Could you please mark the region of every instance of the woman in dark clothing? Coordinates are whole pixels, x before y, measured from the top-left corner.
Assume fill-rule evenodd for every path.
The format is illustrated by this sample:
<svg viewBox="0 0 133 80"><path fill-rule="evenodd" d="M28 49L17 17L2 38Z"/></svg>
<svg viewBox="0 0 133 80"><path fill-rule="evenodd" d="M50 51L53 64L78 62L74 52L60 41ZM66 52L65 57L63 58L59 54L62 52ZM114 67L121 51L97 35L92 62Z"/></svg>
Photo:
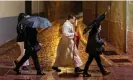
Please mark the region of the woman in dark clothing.
<svg viewBox="0 0 133 80"><path fill-rule="evenodd" d="M27 14L21 13L20 13L18 17L17 31L17 40L16 40L20 48L21 53L19 57L14 61L15 65L17 64L24 55L25 52L24 45L25 38L24 33L20 30L21 28L20 29L21 25L21 24L18 23L27 16L25 15ZM23 64L22 69L23 70L28 70L28 67L27 67L29 64L29 60L28 60Z"/></svg>
<svg viewBox="0 0 133 80"><path fill-rule="evenodd" d="M23 42L25 40L24 35L25 34L21 33L19 29L21 28L18 28L22 26L19 24L21 20L25 18L26 16L26 14L22 13L20 13L18 17L17 32L18 36L17 34L17 42Z"/></svg>
<svg viewBox="0 0 133 80"><path fill-rule="evenodd" d="M29 27L25 27L25 43L24 41L25 45L25 50L26 48L25 54L22 58L18 63L14 69L14 72L15 70L17 74L21 74L19 71L19 69L28 58L29 60L30 55L32 57L35 67L37 71L37 75L46 75L43 73L41 73L40 66L38 59L37 53L33 48L36 44L40 44L39 43L37 40L37 30L34 28Z"/></svg>
<svg viewBox="0 0 133 80"><path fill-rule="evenodd" d="M100 38L100 34L99 33L101 29L101 25L99 24L95 25L97 26L92 27L92 29L90 33L89 34L87 45L86 50L87 53L89 54L88 61L87 61L85 66L83 75L86 76L90 77L92 75L88 74L88 68L91 63L93 60L94 58L96 60L97 64L100 69L101 72L103 76L107 75L111 72L108 72L104 69L102 64L101 61L100 54L97 50L97 48L102 47L103 44L104 46L104 43L102 39Z"/></svg>

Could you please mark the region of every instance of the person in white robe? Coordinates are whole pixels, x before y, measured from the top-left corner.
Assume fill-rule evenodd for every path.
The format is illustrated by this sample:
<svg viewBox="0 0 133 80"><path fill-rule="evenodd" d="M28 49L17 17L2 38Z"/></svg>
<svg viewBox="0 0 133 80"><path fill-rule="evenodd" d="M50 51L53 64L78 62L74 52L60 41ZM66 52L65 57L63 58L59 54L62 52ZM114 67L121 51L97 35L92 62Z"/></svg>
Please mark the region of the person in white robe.
<svg viewBox="0 0 133 80"><path fill-rule="evenodd" d="M75 36L77 35L75 31L74 30L74 26L73 26L76 21L76 19L73 15L69 15L68 17L68 21L67 19L66 21L63 25L62 28L62 32L63 34L59 42L57 49L57 54L54 65L53 65L52 69L53 69L57 72L61 72L61 70L57 67L66 67L70 66L74 64L75 68L74 72L77 73L77 72L81 72L82 70L81 68L80 70L80 65L81 67L83 63L82 62L78 54L79 54L78 51L78 50L75 43L74 42L74 36Z"/></svg>

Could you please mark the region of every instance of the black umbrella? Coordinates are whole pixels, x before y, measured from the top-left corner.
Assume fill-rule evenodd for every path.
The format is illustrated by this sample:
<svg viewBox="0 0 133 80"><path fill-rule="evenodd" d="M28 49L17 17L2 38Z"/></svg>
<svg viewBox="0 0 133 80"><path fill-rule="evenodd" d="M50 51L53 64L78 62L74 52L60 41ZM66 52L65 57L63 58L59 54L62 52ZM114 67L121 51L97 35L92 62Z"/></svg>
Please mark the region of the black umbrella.
<svg viewBox="0 0 133 80"><path fill-rule="evenodd" d="M84 29L83 34L84 34L91 28L95 26L105 19L105 17L107 13L106 11L105 13L104 13L96 18L95 20Z"/></svg>

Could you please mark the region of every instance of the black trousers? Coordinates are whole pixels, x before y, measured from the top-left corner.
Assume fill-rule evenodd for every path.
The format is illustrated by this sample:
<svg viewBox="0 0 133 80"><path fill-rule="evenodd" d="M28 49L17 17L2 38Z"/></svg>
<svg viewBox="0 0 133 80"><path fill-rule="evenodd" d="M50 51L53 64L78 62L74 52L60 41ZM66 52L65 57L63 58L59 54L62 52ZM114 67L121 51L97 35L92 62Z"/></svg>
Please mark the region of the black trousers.
<svg viewBox="0 0 133 80"><path fill-rule="evenodd" d="M84 73L87 73L88 71L89 66L93 60L94 58L96 60L97 64L100 69L101 73L104 73L105 71L101 62L101 59L99 54L93 55L89 54L89 55L88 59L84 68Z"/></svg>
<svg viewBox="0 0 133 80"><path fill-rule="evenodd" d="M34 65L37 71L40 71L40 65L38 59L37 53L33 50L32 49L30 46L28 46L25 52L25 54L22 58L18 63L16 66L16 69L19 70L19 69L28 58L29 60L30 55L31 56L34 63Z"/></svg>

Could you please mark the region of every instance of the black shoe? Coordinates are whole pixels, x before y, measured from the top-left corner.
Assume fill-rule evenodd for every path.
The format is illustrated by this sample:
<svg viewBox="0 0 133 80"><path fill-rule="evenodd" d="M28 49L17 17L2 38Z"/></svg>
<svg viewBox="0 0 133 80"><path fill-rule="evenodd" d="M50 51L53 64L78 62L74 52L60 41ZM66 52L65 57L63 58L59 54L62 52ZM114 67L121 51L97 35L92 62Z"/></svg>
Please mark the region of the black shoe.
<svg viewBox="0 0 133 80"><path fill-rule="evenodd" d="M108 75L112 72L105 71L101 74L104 76Z"/></svg>
<svg viewBox="0 0 133 80"><path fill-rule="evenodd" d="M17 75L21 74L21 72L15 68L13 70L15 71Z"/></svg>
<svg viewBox="0 0 133 80"><path fill-rule="evenodd" d="M84 70L78 67L76 67L74 71L76 73L78 73L84 71Z"/></svg>
<svg viewBox="0 0 133 80"><path fill-rule="evenodd" d="M51 68L57 72L61 72L61 70L57 67L53 67Z"/></svg>
<svg viewBox="0 0 133 80"><path fill-rule="evenodd" d="M47 74L40 72L42 71L37 71L37 75L45 75Z"/></svg>
<svg viewBox="0 0 133 80"><path fill-rule="evenodd" d="M13 62L15 66L18 64L18 61L16 60L14 61Z"/></svg>
<svg viewBox="0 0 133 80"><path fill-rule="evenodd" d="M86 72L84 72L83 75L83 77L91 77L91 74L89 74Z"/></svg>

